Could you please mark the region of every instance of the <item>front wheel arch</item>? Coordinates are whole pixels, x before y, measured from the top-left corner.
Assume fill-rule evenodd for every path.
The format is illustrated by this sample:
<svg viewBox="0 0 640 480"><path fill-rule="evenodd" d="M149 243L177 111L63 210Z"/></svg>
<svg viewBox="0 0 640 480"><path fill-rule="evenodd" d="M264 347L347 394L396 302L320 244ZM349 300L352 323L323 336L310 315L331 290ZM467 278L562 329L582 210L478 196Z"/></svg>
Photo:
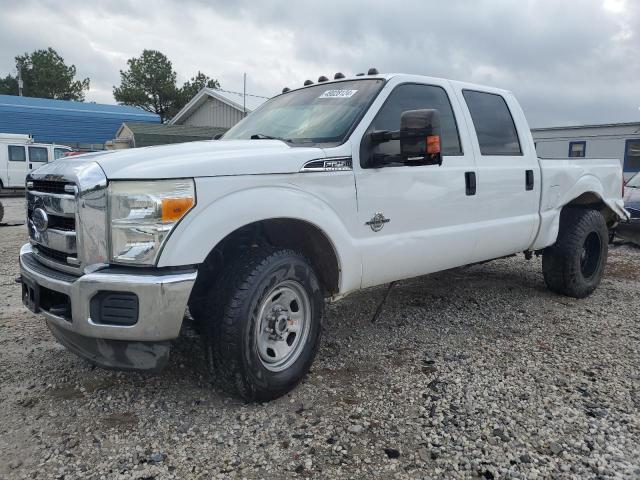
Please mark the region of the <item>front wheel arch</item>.
<svg viewBox="0 0 640 480"><path fill-rule="evenodd" d="M323 290L323 294L327 297L338 294L340 286L341 268L338 255L332 243L324 232L317 227L305 221L289 218L275 218L251 223L235 230L222 239L210 252L203 263L198 266L198 276L190 297L189 304L190 310L198 316L197 313L204 303L203 300L209 287L224 270L226 265L235 260L239 256L246 255L249 250L257 246L266 246L291 250L301 252L311 263L318 277Z"/></svg>

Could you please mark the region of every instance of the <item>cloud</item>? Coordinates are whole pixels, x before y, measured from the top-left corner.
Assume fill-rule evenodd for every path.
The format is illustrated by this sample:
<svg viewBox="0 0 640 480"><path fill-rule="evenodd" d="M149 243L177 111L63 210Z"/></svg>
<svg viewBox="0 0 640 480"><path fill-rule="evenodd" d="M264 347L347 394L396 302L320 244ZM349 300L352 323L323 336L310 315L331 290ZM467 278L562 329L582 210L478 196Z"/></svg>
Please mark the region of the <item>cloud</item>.
<svg viewBox="0 0 640 480"><path fill-rule="evenodd" d="M303 1L265 0L259 3L247 0L126 1L94 2L71 0L64 2L25 0L17 3L0 0L0 74L10 71L15 54L52 45L69 62L77 65L80 77L89 76L93 86L86 99L112 103L111 88L119 83L119 70L126 67L126 59L139 54L143 48L156 48L169 56L182 82L200 70L220 80L224 89L241 90L243 71L248 73L248 91L262 95L273 95L286 86L298 86L306 79L341 71L349 75L375 65L380 71L415 73L494 85L512 90L518 97L533 126L626 121L638 121L640 64L636 59L640 48L640 13L636 2L620 0L575 0L567 3L553 0L451 0L447 2L419 0L388 2L365 0L311 2Z"/></svg>

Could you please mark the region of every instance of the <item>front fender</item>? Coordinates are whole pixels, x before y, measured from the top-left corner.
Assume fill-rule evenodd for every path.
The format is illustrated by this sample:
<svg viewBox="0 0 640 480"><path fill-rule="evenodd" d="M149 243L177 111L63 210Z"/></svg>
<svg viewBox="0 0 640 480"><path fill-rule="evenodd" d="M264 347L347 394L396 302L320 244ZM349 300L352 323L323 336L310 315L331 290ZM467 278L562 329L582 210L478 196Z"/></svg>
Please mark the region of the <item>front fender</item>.
<svg viewBox="0 0 640 480"><path fill-rule="evenodd" d="M160 256L158 267L201 264L217 244L235 230L254 222L276 218L289 218L305 221L319 228L331 242L338 258L340 273L340 293L360 288L361 274L361 257L341 217L355 216L355 195L352 176L347 177L353 198L349 200L342 185L335 185L330 189L329 197L333 191L339 198L332 198L331 202L345 209L341 215L323 198L304 190L292 183L282 183L271 180L269 186L260 185L260 176L215 177L196 180L197 196L197 205L179 224L169 238Z"/></svg>

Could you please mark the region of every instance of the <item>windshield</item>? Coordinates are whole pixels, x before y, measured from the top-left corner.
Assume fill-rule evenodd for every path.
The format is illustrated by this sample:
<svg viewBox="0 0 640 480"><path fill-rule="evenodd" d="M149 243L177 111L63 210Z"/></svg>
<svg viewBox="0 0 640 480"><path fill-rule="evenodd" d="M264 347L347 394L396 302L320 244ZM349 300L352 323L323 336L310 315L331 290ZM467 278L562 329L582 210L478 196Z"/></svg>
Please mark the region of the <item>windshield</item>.
<svg viewBox="0 0 640 480"><path fill-rule="evenodd" d="M351 129L363 114L384 83L383 79L365 79L333 83L320 84L287 93L273 98L232 128L223 136L223 140L238 139L263 139L274 138L282 140L292 145L313 143L332 144L340 144L345 140Z"/></svg>
<svg viewBox="0 0 640 480"><path fill-rule="evenodd" d="M628 187L636 188L640 188L640 172L630 179L626 185Z"/></svg>

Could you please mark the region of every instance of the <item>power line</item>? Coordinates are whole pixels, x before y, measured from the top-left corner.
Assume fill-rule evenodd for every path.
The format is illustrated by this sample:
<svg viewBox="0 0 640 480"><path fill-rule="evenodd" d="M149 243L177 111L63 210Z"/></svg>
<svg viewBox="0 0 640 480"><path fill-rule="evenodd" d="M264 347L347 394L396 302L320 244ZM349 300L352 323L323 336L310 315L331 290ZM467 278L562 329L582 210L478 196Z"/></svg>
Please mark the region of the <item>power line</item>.
<svg viewBox="0 0 640 480"><path fill-rule="evenodd" d="M238 92L225 90L218 88L214 89L214 90L226 93L236 94L240 96L246 95L247 96L265 99L270 99L271 97L262 96L248 93L246 94L241 93L243 92Z"/></svg>

